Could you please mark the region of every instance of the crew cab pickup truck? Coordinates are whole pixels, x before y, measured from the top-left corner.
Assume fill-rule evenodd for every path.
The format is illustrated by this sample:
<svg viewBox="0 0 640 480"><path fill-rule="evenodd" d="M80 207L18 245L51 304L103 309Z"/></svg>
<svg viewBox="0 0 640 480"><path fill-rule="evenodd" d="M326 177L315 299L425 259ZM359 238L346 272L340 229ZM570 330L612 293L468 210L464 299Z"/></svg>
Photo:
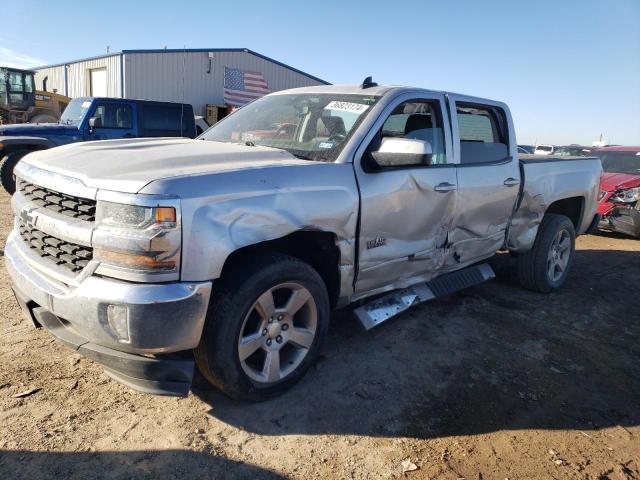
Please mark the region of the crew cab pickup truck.
<svg viewBox="0 0 640 480"><path fill-rule="evenodd" d="M378 86L368 79L361 86L320 86L277 92L250 103L219 122L196 139L126 139L76 144L28 154L16 168L17 190L12 199L16 227L8 238L4 256L16 297L29 318L75 350L104 365L109 376L131 387L155 394L187 395L195 364L210 383L234 398L260 400L292 386L311 366L326 335L331 309L350 306L367 330L408 308L494 277L487 260L502 249L517 257L518 276L524 287L543 293L561 288L572 266L575 238L595 222L601 166L599 159L518 158L516 138L509 109L503 102L415 88Z"/></svg>
<svg viewBox="0 0 640 480"><path fill-rule="evenodd" d="M46 149L61 145L78 142L110 139L144 137L181 137L196 138L195 118L192 106L187 104L111 98L84 97L73 99L65 109L58 123L0 125L0 177L3 186L7 192L13 193L15 189L14 168L23 156L32 151Z"/></svg>

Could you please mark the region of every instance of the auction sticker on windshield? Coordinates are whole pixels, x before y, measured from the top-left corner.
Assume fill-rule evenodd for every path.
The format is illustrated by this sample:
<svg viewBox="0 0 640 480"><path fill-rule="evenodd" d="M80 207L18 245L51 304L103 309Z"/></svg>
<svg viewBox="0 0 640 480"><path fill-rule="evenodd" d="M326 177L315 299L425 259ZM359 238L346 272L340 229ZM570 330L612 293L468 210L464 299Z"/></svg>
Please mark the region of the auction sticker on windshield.
<svg viewBox="0 0 640 480"><path fill-rule="evenodd" d="M358 103L338 101L333 101L323 108L326 110L331 110L348 112L355 113L359 115L365 112L369 107L369 105L360 104Z"/></svg>

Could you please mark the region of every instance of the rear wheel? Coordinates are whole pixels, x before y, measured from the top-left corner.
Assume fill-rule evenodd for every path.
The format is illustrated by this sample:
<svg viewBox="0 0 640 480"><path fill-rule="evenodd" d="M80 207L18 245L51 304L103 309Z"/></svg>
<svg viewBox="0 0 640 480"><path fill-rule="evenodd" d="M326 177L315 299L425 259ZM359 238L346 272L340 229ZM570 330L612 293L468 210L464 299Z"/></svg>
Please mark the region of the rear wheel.
<svg viewBox="0 0 640 480"><path fill-rule="evenodd" d="M194 353L198 367L207 380L233 398L247 400L259 400L271 397L289 388L301 378L316 358L329 324L329 300L325 285L317 272L309 265L295 258L279 254L271 254L244 260L241 265L253 265L251 271L232 274L220 282L214 292L201 341Z"/></svg>
<svg viewBox="0 0 640 480"><path fill-rule="evenodd" d="M4 156L0 164L0 178L2 185L9 194L13 194L15 191L15 178L14 171L15 167L22 157L28 153L28 150L21 149L13 151Z"/></svg>
<svg viewBox="0 0 640 480"><path fill-rule="evenodd" d="M575 230L572 222L568 217L558 214L546 214L541 224L532 249L528 253L518 256L518 275L520 283L526 288L535 291L546 293L559 289L565 282L571 266L575 249Z"/></svg>

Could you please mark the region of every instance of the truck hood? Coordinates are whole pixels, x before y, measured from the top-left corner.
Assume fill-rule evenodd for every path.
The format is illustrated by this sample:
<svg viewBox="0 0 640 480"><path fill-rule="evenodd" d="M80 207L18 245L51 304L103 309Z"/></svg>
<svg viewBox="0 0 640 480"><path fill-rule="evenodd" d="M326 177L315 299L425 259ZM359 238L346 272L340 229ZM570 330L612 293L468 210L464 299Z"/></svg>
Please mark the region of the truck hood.
<svg viewBox="0 0 640 480"><path fill-rule="evenodd" d="M601 189L608 192L637 187L640 186L640 174L618 173L606 172L602 174L601 181Z"/></svg>
<svg viewBox="0 0 640 480"><path fill-rule="evenodd" d="M77 143L31 153L24 157L24 162L36 167L70 177L80 179L87 187L131 193L136 193L153 181L175 177L199 175L227 171L290 165L307 165L312 162L300 160L284 150L266 147L176 138L112 140L95 142Z"/></svg>
<svg viewBox="0 0 640 480"><path fill-rule="evenodd" d="M53 135L78 135L78 127L74 125L66 125L54 123L42 123L40 124L16 124L0 125L0 136L28 136L33 137Z"/></svg>

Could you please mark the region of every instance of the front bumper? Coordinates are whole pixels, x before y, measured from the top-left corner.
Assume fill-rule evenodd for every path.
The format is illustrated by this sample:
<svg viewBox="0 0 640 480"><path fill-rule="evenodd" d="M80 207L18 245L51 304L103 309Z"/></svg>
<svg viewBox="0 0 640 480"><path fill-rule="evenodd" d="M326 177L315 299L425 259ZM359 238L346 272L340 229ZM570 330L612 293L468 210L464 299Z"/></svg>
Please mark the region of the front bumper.
<svg viewBox="0 0 640 480"><path fill-rule="evenodd" d="M187 395L193 372L193 361L177 359L164 354L191 349L199 343L211 291L211 282L148 284L125 282L93 275L86 278L77 285L70 286L46 274L35 265L22 241L12 231L5 248L5 265L10 276L17 299L26 314L37 323L45 327L56 337L72 348L104 365L108 374L117 380L133 388L150 393ZM119 310L120 326L116 328L110 311L115 307Z"/></svg>
<svg viewBox="0 0 640 480"><path fill-rule="evenodd" d="M599 229L623 233L640 239L640 210L638 204L634 207L630 206L616 206L605 216L601 220L598 225Z"/></svg>

